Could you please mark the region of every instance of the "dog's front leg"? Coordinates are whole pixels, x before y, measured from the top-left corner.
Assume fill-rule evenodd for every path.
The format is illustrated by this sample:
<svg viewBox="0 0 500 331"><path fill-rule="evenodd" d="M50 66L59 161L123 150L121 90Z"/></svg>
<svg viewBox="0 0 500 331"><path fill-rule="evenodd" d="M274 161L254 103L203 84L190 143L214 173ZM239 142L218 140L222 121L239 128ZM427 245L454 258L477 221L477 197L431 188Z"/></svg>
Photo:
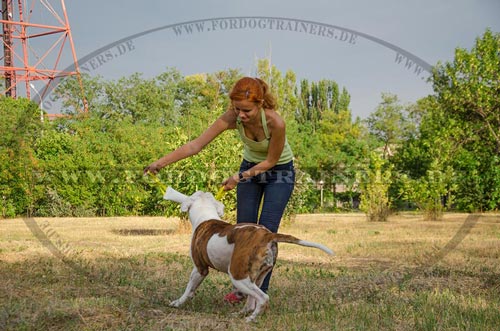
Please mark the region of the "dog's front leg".
<svg viewBox="0 0 500 331"><path fill-rule="evenodd" d="M188 284L183 295L178 299L171 302L170 305L172 307L179 307L184 304L187 300L194 296L195 291L204 279L206 276L199 273L198 269L196 267L192 270Z"/></svg>

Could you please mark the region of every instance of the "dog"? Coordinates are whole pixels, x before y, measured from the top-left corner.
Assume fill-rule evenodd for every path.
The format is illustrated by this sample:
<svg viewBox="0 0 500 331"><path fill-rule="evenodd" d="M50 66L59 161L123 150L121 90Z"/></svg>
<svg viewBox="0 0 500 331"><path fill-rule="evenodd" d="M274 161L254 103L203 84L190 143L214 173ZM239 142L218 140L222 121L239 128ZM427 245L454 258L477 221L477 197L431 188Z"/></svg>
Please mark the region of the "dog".
<svg viewBox="0 0 500 331"><path fill-rule="evenodd" d="M241 314L251 314L246 318L247 322L255 321L258 315L267 307L270 297L259 288L265 277L274 267L277 256L277 243L281 242L294 244L321 249L328 254L334 255L330 249L320 244L302 240L290 235L273 233L263 226L252 223L239 223L234 225L223 221L224 205L215 199L211 193L199 191L188 197L168 186L164 199L174 201L181 204L181 211L188 212L189 218L192 225L192 236L190 253L194 266L184 293L180 298L171 302L170 307L179 307L194 295L196 290L212 268L228 274L235 289L248 297Z"/></svg>

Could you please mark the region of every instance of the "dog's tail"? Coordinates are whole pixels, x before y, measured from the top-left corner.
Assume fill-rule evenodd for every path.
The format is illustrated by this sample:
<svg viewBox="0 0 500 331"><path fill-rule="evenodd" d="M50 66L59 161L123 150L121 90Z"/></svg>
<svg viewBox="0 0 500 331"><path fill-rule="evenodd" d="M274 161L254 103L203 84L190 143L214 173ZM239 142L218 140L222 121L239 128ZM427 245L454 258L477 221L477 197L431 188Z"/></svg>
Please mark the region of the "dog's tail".
<svg viewBox="0 0 500 331"><path fill-rule="evenodd" d="M274 240L275 242L279 242L290 243L299 245L303 246L316 248L322 250L328 254L330 255L334 255L333 251L327 247L318 243L311 242L299 239L293 236L289 235L276 233L277 234L273 234Z"/></svg>

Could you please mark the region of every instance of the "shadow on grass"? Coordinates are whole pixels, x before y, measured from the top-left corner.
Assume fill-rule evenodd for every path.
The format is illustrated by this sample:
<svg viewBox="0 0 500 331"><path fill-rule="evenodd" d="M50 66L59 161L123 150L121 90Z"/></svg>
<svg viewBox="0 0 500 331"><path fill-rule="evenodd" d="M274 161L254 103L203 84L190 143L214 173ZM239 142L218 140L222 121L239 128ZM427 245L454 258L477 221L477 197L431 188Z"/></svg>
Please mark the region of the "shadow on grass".
<svg viewBox="0 0 500 331"><path fill-rule="evenodd" d="M118 235L125 236L156 236L171 235L176 233L176 230L170 229L116 229L112 229L111 232Z"/></svg>

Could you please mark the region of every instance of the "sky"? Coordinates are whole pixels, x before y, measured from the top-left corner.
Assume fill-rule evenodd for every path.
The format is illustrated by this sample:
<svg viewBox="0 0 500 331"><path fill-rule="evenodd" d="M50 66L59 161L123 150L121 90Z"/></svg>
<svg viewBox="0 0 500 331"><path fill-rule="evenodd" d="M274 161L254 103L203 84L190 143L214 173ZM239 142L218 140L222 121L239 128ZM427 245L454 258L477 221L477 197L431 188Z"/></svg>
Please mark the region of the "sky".
<svg viewBox="0 0 500 331"><path fill-rule="evenodd" d="M240 69L243 74L254 76L257 59L267 58L282 72L293 70L299 79L314 81L325 79L334 80L351 94L351 110L354 117L366 118L380 103L382 93L396 93L403 104L408 104L432 93L432 87L428 81L429 68L438 62L453 61L455 47L470 49L487 28L500 33L500 0L423 0L419 1L399 0L356 0L350 1L328 0L255 0L251 1L197 0L172 1L168 0L84 0L65 0L76 53L82 72L105 79L113 80L139 72L146 78L151 78L173 67L185 75L214 72L231 68ZM48 102L46 106L48 112L56 112ZM69 57L63 59L64 65L71 65ZM148 29L165 28L147 33Z"/></svg>

